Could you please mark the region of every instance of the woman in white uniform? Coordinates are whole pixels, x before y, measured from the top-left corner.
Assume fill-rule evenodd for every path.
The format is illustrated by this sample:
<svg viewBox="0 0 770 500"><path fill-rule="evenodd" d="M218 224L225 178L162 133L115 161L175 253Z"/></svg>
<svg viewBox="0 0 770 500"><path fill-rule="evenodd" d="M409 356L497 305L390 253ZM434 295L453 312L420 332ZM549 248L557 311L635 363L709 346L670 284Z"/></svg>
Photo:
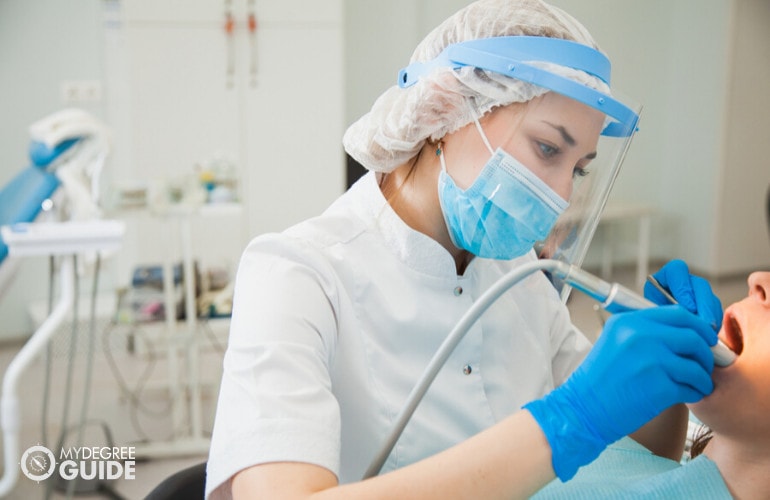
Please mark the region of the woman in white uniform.
<svg viewBox="0 0 770 500"><path fill-rule="evenodd" d="M710 392L713 359L708 348L717 338L706 322L676 306L614 316L584 363L591 344L573 325L556 291L542 273L532 274L497 301L462 340L436 378L376 478L360 480L393 425L396 416L439 345L478 296L510 270L536 259L532 245L546 236L570 198L574 176L582 175L596 154L597 141L611 119L601 111L562 94L469 64L462 68L439 57L447 46L470 48L462 42L491 38L494 44L525 43L544 54L541 69L569 89L575 84L613 103L606 82L584 70L567 67L562 46L550 47L549 42L575 41L568 47L602 59L587 31L570 16L539 1L482 0L463 9L432 32L416 49L412 62L431 62L400 75L402 86L387 90L369 113L346 132L345 149L371 171L321 215L278 234L260 235L245 250L237 275L232 323L208 465L207 497L305 498L317 493L332 498L524 497L556 476L566 479L608 444L633 431L675 403L697 400ZM689 275L670 278L688 283Z"/></svg>

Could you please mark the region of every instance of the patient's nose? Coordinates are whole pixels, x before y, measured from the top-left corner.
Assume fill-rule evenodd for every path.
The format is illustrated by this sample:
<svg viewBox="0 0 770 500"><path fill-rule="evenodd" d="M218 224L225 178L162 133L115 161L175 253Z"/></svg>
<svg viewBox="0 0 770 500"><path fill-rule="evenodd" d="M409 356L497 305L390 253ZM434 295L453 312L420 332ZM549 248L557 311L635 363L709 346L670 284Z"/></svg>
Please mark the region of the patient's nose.
<svg viewBox="0 0 770 500"><path fill-rule="evenodd" d="M766 305L770 306L770 272L754 272L748 277L749 295L757 298Z"/></svg>

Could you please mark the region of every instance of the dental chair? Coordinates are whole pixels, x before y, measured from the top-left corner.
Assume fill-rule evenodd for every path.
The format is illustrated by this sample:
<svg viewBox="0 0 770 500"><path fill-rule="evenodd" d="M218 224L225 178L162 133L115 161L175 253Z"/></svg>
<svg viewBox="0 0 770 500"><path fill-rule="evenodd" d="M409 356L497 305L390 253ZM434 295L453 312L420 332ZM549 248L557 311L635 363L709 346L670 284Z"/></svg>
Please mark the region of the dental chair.
<svg viewBox="0 0 770 500"><path fill-rule="evenodd" d="M44 205L50 208L52 204L51 198L60 185L60 181L53 173L46 170L47 165L56 157L73 145L75 141L67 141L55 149L50 151L49 160L41 156L32 160L33 164L29 166L11 179L9 183L0 190L0 226L35 221L43 210ZM8 289L8 285L18 267L19 259L8 258L8 245L0 237L0 297Z"/></svg>
<svg viewBox="0 0 770 500"><path fill-rule="evenodd" d="M31 143L29 153L31 164L11 179L0 191L0 299L13 285L13 276L23 258L29 256L49 256L58 258L59 282L58 301L46 319L27 341L11 362L3 377L0 401L0 424L3 436L3 475L0 479L0 498L7 496L17 481L20 468L19 433L22 421L17 387L24 371L42 351L72 308L74 301L75 256L99 254L119 249L124 231L124 224L118 221L101 220L98 192L100 174L109 150L108 132L106 127L85 111L67 108L30 125Z"/></svg>

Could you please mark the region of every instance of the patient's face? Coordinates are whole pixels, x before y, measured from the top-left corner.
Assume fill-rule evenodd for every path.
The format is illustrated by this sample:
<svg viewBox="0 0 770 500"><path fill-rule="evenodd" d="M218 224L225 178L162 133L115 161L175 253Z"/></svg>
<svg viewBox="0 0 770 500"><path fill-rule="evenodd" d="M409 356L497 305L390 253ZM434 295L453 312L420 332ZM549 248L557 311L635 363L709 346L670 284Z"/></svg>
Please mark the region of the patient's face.
<svg viewBox="0 0 770 500"><path fill-rule="evenodd" d="M713 374L715 388L712 394L691 407L694 413L717 434L739 438L758 440L762 437L770 439L770 272L758 272L750 275L748 280L749 290L748 297L726 308L722 329L718 336L740 356L731 366L724 368L716 367Z"/></svg>

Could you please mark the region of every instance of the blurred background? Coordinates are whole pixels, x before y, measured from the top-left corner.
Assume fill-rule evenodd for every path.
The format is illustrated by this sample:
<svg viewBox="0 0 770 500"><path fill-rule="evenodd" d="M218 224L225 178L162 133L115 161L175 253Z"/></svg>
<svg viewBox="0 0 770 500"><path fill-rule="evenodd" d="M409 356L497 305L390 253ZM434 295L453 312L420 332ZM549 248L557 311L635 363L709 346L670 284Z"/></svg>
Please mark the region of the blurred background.
<svg viewBox="0 0 770 500"><path fill-rule="evenodd" d="M226 342L232 282L243 247L257 234L279 230L319 213L363 173L345 154L340 141L347 126L365 113L408 62L414 46L437 24L469 2L453 0L0 0L0 187L29 163L30 124L61 109L79 108L98 118L109 129L110 151L99 184L105 216L126 223L122 247L103 261L98 284L83 281L81 296L96 297L97 367L104 375L96 381L92 412L111 424L116 442L181 443L192 433L204 440L212 418L222 353ZM726 304L744 295L749 272L770 267L769 209L770 163L766 151L770 122L770 1L761 0L551 0L583 22L613 62L613 88L644 106L639 129L621 171L585 262L587 268L633 287L668 259L683 258L694 272L708 277ZM0 299L0 342L3 366L47 315L50 267L45 257L24 258L12 283ZM123 482L123 496L140 498L166 473L205 457L205 447L180 448L177 461L142 469L142 482ZM68 334L58 334L47 357L62 366L85 357L83 344L74 350ZM592 335L603 319L583 297L570 300L577 323ZM188 383L191 376L201 377L197 404L162 391ZM26 415L40 412L41 370L33 370ZM29 422L22 449L40 439L38 422ZM88 328L86 312L61 328L66 331ZM185 289L184 269L195 270L194 300ZM197 337L194 367L181 368L189 359L189 335ZM18 499L41 493L24 478ZM167 340L174 328L188 333L180 345ZM51 406L61 405L66 394L55 391ZM163 283L163 266L175 275ZM149 445L147 457L163 455ZM168 316L169 296L176 310Z"/></svg>

